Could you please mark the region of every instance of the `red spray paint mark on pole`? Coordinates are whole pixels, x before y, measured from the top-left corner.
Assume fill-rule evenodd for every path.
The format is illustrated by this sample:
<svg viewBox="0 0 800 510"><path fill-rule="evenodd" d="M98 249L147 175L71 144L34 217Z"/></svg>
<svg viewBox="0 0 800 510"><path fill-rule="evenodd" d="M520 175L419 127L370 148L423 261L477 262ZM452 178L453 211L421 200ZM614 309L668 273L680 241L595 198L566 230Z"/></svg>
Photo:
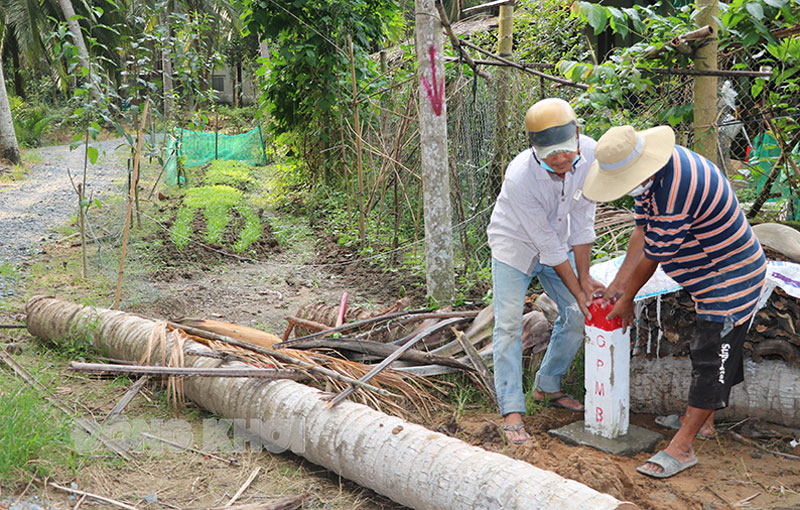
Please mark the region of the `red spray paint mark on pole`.
<svg viewBox="0 0 800 510"><path fill-rule="evenodd" d="M423 85L430 100L434 112L436 116L440 116L443 110L444 98L444 79L443 75L437 83L435 62L436 52L435 48L432 44L429 49L429 53L431 62L432 73L433 89L424 74L421 77Z"/></svg>

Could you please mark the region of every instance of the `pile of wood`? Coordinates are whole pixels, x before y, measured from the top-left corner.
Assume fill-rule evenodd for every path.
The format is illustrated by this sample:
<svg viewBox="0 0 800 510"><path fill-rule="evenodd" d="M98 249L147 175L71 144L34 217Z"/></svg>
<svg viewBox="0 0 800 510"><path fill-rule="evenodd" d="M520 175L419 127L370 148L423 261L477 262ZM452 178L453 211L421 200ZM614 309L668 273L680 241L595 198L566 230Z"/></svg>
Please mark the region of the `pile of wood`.
<svg viewBox="0 0 800 510"><path fill-rule="evenodd" d="M649 301L640 315L638 328L634 327L632 340L634 355L652 358L659 358L667 356L689 356L689 344L693 336L696 322L695 305L687 291L682 290L661 297L660 302L657 298ZM800 303L777 287L763 308L757 312L755 318L744 345L745 357L750 358L757 362L763 359L780 359L791 365L800 365Z"/></svg>

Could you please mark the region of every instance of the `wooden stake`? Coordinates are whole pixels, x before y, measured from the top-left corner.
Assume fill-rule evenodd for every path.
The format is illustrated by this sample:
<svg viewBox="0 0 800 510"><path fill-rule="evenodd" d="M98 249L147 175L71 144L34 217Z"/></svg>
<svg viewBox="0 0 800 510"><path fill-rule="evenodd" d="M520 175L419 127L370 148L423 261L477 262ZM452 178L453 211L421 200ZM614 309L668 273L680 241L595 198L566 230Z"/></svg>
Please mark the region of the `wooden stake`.
<svg viewBox="0 0 800 510"><path fill-rule="evenodd" d="M126 218L123 237L123 241L120 258L120 263L114 303L112 309L118 309L119 307L124 270L125 259L126 255L129 236L130 227L132 219L132 211L135 201L135 190L138 180L138 171L142 141L141 133L144 128L144 124L149 108L149 96L146 100L139 130L140 134L137 144L137 149L134 160L133 176L130 185Z"/></svg>
<svg viewBox="0 0 800 510"><path fill-rule="evenodd" d="M365 218L364 195L364 189L362 161L362 133L359 115L359 108L357 100L358 91L355 72L354 53L352 38L348 36L353 94L353 102L356 144L356 153L359 203L359 230L360 242L362 246L365 242Z"/></svg>

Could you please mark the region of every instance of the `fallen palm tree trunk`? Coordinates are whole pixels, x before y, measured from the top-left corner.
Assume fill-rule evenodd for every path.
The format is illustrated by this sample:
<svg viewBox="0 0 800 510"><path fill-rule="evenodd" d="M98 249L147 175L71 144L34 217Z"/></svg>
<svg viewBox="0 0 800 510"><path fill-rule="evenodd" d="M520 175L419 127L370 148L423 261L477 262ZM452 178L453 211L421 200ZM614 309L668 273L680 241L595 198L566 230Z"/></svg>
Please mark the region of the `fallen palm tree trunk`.
<svg viewBox="0 0 800 510"><path fill-rule="evenodd" d="M765 360L759 363L746 359L744 363L745 370L744 382L733 388L728 407L716 413L720 419L739 420L749 417L762 419L787 426L796 426L800 421L800 368L775 360ZM688 358L680 359L669 356L657 359L631 358L630 388L631 411L664 414L668 414L685 409L691 375L691 363Z"/></svg>
<svg viewBox="0 0 800 510"><path fill-rule="evenodd" d="M185 382L186 396L205 409L227 418L249 420L251 432L259 434L265 445L286 449L407 506L418 509L482 509L486 508L576 510L636 509L635 505L625 503L576 482L500 454L488 452L458 440L352 402L344 402L335 409L329 409L322 391L290 381L271 381L237 378L192 378ZM94 346L115 359L139 360L144 356L155 322L118 311L89 308L51 298L36 296L27 303L28 328L32 335L54 343L77 332L91 332ZM186 364L198 367L243 366L240 362L223 362L212 358L189 357ZM207 348L187 340L184 348L202 350Z"/></svg>

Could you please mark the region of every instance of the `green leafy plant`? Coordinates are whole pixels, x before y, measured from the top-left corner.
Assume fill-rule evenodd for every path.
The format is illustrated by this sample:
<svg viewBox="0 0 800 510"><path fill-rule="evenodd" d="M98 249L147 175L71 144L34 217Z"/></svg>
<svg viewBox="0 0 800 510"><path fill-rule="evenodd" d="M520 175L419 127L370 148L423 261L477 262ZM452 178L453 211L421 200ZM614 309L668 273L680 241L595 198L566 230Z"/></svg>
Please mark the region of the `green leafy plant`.
<svg viewBox="0 0 800 510"><path fill-rule="evenodd" d="M26 387L24 383L4 375L0 375L0 444L0 481L11 481L28 471L40 476L48 475L48 462L52 463L54 457L68 456L71 445L69 423L61 418L53 408L36 392Z"/></svg>
<svg viewBox="0 0 800 510"><path fill-rule="evenodd" d="M244 191L257 183L250 166L240 162L230 161L214 161L208 167L205 174L201 179L204 185L186 189L182 205L177 212L176 219L170 231L170 239L181 250L190 243L193 232L192 224L198 212L202 213L206 227L206 242L219 245L223 243L224 235L232 221L232 211L236 211L243 220L242 228L233 247L234 251L243 253L262 236L263 228L260 218Z"/></svg>

